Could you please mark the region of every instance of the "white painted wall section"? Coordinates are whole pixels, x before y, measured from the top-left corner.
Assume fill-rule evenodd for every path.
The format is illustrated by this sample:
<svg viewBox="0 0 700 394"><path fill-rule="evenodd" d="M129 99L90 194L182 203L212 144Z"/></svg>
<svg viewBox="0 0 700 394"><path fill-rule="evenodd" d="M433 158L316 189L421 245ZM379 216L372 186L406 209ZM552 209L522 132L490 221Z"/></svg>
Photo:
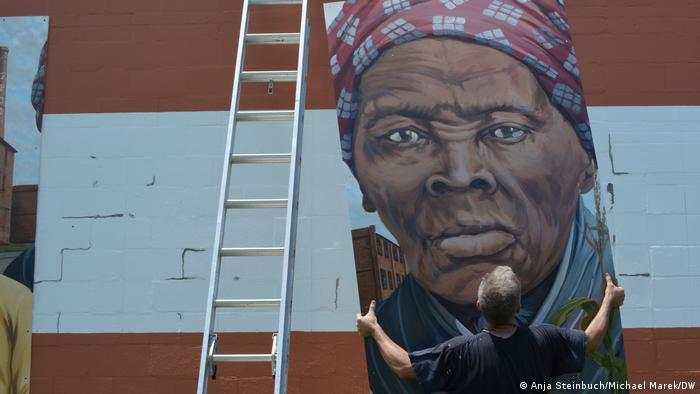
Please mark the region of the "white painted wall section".
<svg viewBox="0 0 700 394"><path fill-rule="evenodd" d="M77 114L45 116L39 193L34 332L196 332L202 330L227 112L184 112L176 113ZM609 226L614 239L615 264L620 281L628 291L622 318L624 327L673 327L700 326L700 153L700 107L591 107L590 112L602 184L609 211ZM334 109L306 112L297 262L294 303L293 329L309 331L354 331L354 315L359 309L345 187L346 180L340 154ZM279 294L280 258L239 258L223 262L221 288L223 297L275 297ZM283 237L285 212L248 211L229 216L227 246L281 245ZM286 193L287 165L235 169L232 198L284 197ZM283 123L269 123L255 129L241 123L236 148L238 152L288 152L290 127ZM219 319L218 331L275 331L276 313L258 311L251 316L232 312Z"/></svg>
<svg viewBox="0 0 700 394"><path fill-rule="evenodd" d="M227 117L227 112L48 115L45 119L38 218L34 332L197 332L203 327ZM354 331L354 315L359 305L336 123L334 111L306 111L292 329L308 331ZM221 298L279 298L282 258L224 258L221 274ZM225 246L282 246L284 234L284 210L274 210L229 210ZM288 165L245 165L233 167L231 198L285 198L287 191ZM235 152L289 152L291 123L280 122L257 125L240 123ZM258 311L251 314L229 312L219 314L217 331L274 331L277 326L277 312Z"/></svg>
<svg viewBox="0 0 700 394"><path fill-rule="evenodd" d="M589 107L600 170L599 175L609 209L609 225L614 241L614 259L620 282L626 289L627 295L622 317L623 327L700 327L700 107L694 106L664 107Z"/></svg>

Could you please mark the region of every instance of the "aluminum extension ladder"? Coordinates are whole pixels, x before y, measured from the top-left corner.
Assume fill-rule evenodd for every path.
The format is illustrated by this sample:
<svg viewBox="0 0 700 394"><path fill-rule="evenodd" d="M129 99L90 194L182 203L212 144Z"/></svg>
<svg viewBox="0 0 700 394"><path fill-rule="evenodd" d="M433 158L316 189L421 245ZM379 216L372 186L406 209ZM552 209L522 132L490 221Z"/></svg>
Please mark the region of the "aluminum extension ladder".
<svg viewBox="0 0 700 394"><path fill-rule="evenodd" d="M209 377L216 378L216 364L231 362L271 362L275 383L274 390L276 394L286 392L291 318L299 187L299 176L305 94L309 25L307 14L307 0L244 0L229 117L224 164L219 200L215 238L213 250L218 252L213 254L198 380L198 394L206 394ZM271 352L267 354L217 354L217 336L214 332L216 312L218 308L279 308L279 320L277 333L273 335ZM283 256L281 293L279 299L221 299L217 298L221 258L227 256ZM222 246L227 210L247 208L287 208L284 247L228 248ZM288 199L262 199L228 200L229 178L232 165L253 164L289 163ZM237 121L277 121L293 121L291 153L233 154ZM296 82L294 110L266 110L242 111L238 109L242 82L291 82ZM253 5L270 6L296 4L301 5L301 20L299 33L276 33L254 34L248 33L249 6ZM246 45L275 45L299 45L297 70L287 71L243 71Z"/></svg>

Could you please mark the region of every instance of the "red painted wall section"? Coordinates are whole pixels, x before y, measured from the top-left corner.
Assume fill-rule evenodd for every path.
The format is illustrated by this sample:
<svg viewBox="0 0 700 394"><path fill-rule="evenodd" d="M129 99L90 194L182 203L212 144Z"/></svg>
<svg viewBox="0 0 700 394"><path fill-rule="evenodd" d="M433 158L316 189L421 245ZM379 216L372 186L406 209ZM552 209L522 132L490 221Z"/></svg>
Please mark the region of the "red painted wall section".
<svg viewBox="0 0 700 394"><path fill-rule="evenodd" d="M117 2L70 1L60 2L9 0L9 4L3 7L6 15L46 14L50 16L49 55L52 80L47 80L53 91L47 93L47 113L226 110L229 105L242 1L201 0L191 1L128 0ZM327 51L323 34L324 25L322 3L316 0L310 10L314 40L309 59L310 78L308 85L308 108L333 107ZM250 32L299 32L299 6L294 6L253 7L250 25ZM268 47L251 48L247 57L247 69L296 69L296 47ZM285 108L293 102L292 83L278 85L274 96L267 95L267 84L258 84L244 90L243 107Z"/></svg>
<svg viewBox="0 0 700 394"><path fill-rule="evenodd" d="M88 0L4 0L0 13L4 15L50 15L48 83L46 113L125 112L215 110L228 110L242 0L204 0L125 0L117 2L96 2ZM567 7L589 105L700 105L700 26L700 3L693 0L676 0L669 2L650 0L567 0ZM307 103L308 108L335 108L332 90L323 16L323 0L312 0L310 10L312 28ZM250 32L275 32L298 31L296 6L255 7L251 20ZM272 96L268 95L266 83L244 89L243 108L286 108L292 103L292 84L279 84ZM248 58L249 69L295 69L295 49L267 48L251 48Z"/></svg>
<svg viewBox="0 0 700 394"><path fill-rule="evenodd" d="M201 335L197 334L160 333L156 334L33 334L32 394L109 394L114 393L189 394L195 391ZM354 333L325 333L293 332L289 379L289 393L368 393L367 374L361 337ZM655 381L661 383L677 381L700 381L700 328L624 329L625 348L628 365L630 382ZM217 379L211 387L211 393L257 393L272 392L273 382L268 364L227 364L220 367ZM271 333L231 333L221 335L222 352L244 352L256 353L269 351Z"/></svg>
<svg viewBox="0 0 700 394"><path fill-rule="evenodd" d="M135 393L164 394L190 394L196 391L201 334L160 333L156 334L33 334L33 344L31 393L36 394L110 394ZM292 336L288 393L317 393L360 394L369 393L362 338L355 333L318 333L294 332ZM269 363L225 364L219 367L217 380L210 385L210 394L261 393L272 392L274 384ZM264 353L270 351L271 333L233 333L221 335L221 353Z"/></svg>
<svg viewBox="0 0 700 394"><path fill-rule="evenodd" d="M17 185L12 188L11 230L10 237L10 241L14 243L30 243L35 241L37 207L38 185Z"/></svg>
<svg viewBox="0 0 700 394"><path fill-rule="evenodd" d="M228 110L233 70L242 0L132 0L110 1L78 0L1 0L0 16L43 15L50 16L46 113L69 113ZM567 0L567 7L589 105L700 105L700 3L696 0L659 1L655 0ZM199 334L158 333L154 334L35 334L33 339L32 394L90 393L192 393L195 389L201 338ZM362 339L354 333L293 333L289 393L368 393ZM700 380L700 328L640 329L625 329L625 345L631 381ZM335 108L325 34L322 0L312 0L310 9L312 42L310 50L307 109ZM271 391L272 383L268 364L248 366L227 364L219 370L220 378L212 388L215 393L254 393ZM254 9L250 32L289 32L298 30L298 11L292 6ZM277 84L274 95L267 95L267 83L246 87L241 108L289 108L292 102L292 84ZM246 65L247 70L292 69L296 67L296 48L251 48ZM269 352L270 333L259 334L224 334L221 343L240 351Z"/></svg>
<svg viewBox="0 0 700 394"><path fill-rule="evenodd" d="M661 383L671 383L677 381L696 382L695 390L700 390L700 328L677 328L655 329L644 328L624 329L625 348L629 379L630 383L638 383L644 381L655 381ZM634 392L647 392L642 389Z"/></svg>

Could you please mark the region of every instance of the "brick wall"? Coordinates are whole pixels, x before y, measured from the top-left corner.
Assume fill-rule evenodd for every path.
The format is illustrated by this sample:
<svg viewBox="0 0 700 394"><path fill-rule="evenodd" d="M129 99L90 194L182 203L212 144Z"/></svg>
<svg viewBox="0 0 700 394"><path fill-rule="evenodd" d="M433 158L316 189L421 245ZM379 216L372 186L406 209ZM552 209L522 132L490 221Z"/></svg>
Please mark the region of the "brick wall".
<svg viewBox="0 0 700 394"><path fill-rule="evenodd" d="M0 243L6 244L10 242L11 224L11 215L13 195L12 190L14 162L14 158L15 150L5 141L0 138Z"/></svg>
<svg viewBox="0 0 700 394"><path fill-rule="evenodd" d="M3 15L50 15L50 70L46 113L221 110L228 109L240 15L241 1L200 0L162 3L156 0L129 0L117 3L73 0L59 3L46 0L6 0L3 5ZM569 0L567 7L589 105L687 105L700 103L700 51L695 44L700 37L700 26L692 15L698 15L700 4L692 0L675 0L670 3L632 0L620 0L613 3L601 0ZM334 108L324 28L322 0L310 1L312 24L307 108ZM295 31L294 7L274 12L261 8L253 13L250 31ZM295 64L294 57L280 55L263 47L249 51L251 69L284 69ZM242 106L260 105L280 106L292 98L290 87L278 87L279 95L269 101L266 86L259 86L243 91L253 98Z"/></svg>
<svg viewBox="0 0 700 394"><path fill-rule="evenodd" d="M676 328L658 329L636 328L634 329L625 329L624 333L626 354L630 381L639 382L652 380L664 383L670 383L674 381L696 381L696 391L700 380L700 360L697 356L700 351L700 331L696 328Z"/></svg>
<svg viewBox="0 0 700 394"><path fill-rule="evenodd" d="M35 241L37 205L37 195L38 189L37 185L19 185L13 187L12 200L12 204L11 233L10 238L12 243L30 243Z"/></svg>
<svg viewBox="0 0 700 394"><path fill-rule="evenodd" d="M3 15L50 15L47 114L43 137L37 266L35 321L34 392L119 392L190 388L194 379L181 374L169 361L196 362L197 335L163 339L176 342L166 352L180 356L163 361L159 339L151 349L147 332L197 331L200 325L209 254L186 249L207 249L211 236L218 156L225 114L186 112L202 110L227 111L241 3L212 0L164 2L153 0L111 2L28 0L5 0ZM696 372L697 329L674 329L698 326L698 246L697 178L698 107L655 107L663 105L696 106L700 103L698 3L692 0L665 2L629 0L568 0L567 5L591 114L603 185L612 184L606 197L611 210L610 225L615 237L615 262L629 296L622 316L631 376L652 377L689 376ZM351 331L357 296L352 274L339 270L352 253L346 214L343 177L333 125L333 99L320 1L313 1L308 108L327 110L307 132L305 163L302 201L309 205L300 225L300 260L309 263L298 268L294 323L296 330ZM134 341L132 350L149 352L148 370L138 369L118 378L119 368L133 367L101 358L75 376L68 366L86 350L118 353L125 344L119 341ZM241 290L270 291L269 264L256 267L232 268L224 276ZM247 88L243 107L285 108L291 101L291 88L280 83L271 97L264 85ZM254 11L252 30L294 31L290 9L277 13ZM281 175L256 173L240 191L247 198L281 191L270 186ZM275 56L265 50L250 53L251 69L286 68L294 64L293 56ZM220 329L270 331L271 317L263 314L247 326L231 315ZM281 220L273 216L262 220L244 216L251 237L259 238L262 225L270 222L275 230L265 239L280 240ZM334 380L360 376L335 372L305 379L313 387L346 387ZM253 392L266 372L260 371L228 382L240 392ZM307 365L324 369L311 361L321 353L338 350L328 343L312 353ZM349 365L363 365L363 355L345 350ZM103 332L119 332L118 338L99 344ZM241 148L257 147L260 141L251 137ZM267 142L281 143L259 132ZM74 337L64 332L90 333Z"/></svg>
<svg viewBox="0 0 700 394"><path fill-rule="evenodd" d="M133 334L128 336L112 334L82 334L42 335L34 338L32 364L32 393L51 394L107 394L134 393L163 394L189 394L196 391L196 380L201 337L197 334L174 334ZM292 336L288 392L303 394L319 393L360 394L370 393L366 382L367 371L363 361L364 355L361 337L354 333L311 333L295 332ZM218 378L210 384L210 393L251 393L272 392L274 383L268 363L225 365L219 367ZM257 353L269 352L270 333L239 334L223 334L220 338L221 350Z"/></svg>

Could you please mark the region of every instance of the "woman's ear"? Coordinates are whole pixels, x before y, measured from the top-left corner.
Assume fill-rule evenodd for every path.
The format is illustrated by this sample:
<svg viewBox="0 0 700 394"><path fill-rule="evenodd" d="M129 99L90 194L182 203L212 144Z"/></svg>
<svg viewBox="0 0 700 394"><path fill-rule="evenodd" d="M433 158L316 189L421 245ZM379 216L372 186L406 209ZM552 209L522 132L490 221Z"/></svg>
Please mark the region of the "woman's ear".
<svg viewBox="0 0 700 394"><path fill-rule="evenodd" d="M367 212L371 213L376 212L376 207L367 196L363 193L362 202L363 209Z"/></svg>
<svg viewBox="0 0 700 394"><path fill-rule="evenodd" d="M596 174L597 170L595 161L589 156L588 159L588 163L583 173L582 180L579 187L580 189L580 194L584 194L590 191L595 186L596 178Z"/></svg>

